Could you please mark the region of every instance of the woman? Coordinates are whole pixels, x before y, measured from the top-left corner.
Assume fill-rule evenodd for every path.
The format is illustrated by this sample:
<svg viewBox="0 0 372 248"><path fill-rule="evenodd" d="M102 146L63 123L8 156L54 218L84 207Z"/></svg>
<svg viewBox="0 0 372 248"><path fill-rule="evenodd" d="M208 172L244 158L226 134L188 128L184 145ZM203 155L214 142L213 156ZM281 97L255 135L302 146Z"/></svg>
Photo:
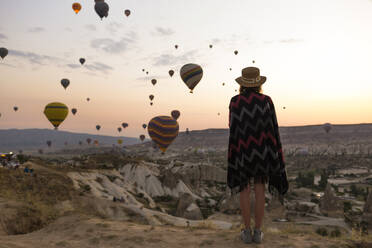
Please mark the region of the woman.
<svg viewBox="0 0 372 248"><path fill-rule="evenodd" d="M227 181L228 185L231 190L231 196L240 192L240 206L245 226L245 229L241 231L241 238L246 243L256 242L261 243L263 236L261 229L264 215L265 195L265 185L269 180L269 175L277 175L284 167L284 162L276 115L274 105L270 97L266 95L262 94L262 84L266 81L266 77L260 75L259 69L255 67L247 67L242 70L242 76L235 80L240 86L240 94L232 97L229 107L229 128L228 166ZM255 226L253 236L250 227L250 191L254 182L255 202Z"/></svg>

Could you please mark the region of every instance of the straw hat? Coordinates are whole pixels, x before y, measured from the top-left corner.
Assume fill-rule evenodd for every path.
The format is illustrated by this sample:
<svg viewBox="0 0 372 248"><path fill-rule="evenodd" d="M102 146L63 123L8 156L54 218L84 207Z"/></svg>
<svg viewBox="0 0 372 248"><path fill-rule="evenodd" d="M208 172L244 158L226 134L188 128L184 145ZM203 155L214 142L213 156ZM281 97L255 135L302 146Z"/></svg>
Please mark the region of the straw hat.
<svg viewBox="0 0 372 248"><path fill-rule="evenodd" d="M256 87L261 85L266 82L266 77L264 76L260 76L260 72L259 68L255 67L248 67L243 69L242 70L242 76L235 79L238 84L245 87Z"/></svg>

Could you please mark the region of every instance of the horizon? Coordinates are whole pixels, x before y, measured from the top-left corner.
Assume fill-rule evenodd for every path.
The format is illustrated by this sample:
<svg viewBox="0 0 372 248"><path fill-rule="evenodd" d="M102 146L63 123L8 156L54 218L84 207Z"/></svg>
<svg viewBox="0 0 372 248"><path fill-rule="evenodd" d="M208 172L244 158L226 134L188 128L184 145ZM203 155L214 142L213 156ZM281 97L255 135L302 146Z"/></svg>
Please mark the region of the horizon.
<svg viewBox="0 0 372 248"><path fill-rule="evenodd" d="M54 129L42 113L46 104L56 101L64 103L69 107L69 115L58 130L76 133L85 133L93 135L135 137L144 134L149 138L147 130L142 129L142 124L159 115L170 115L171 110L178 109L181 113L178 123L182 132L187 128L191 130L228 129L228 105L238 86L234 79L239 77L243 68L256 65L267 79L262 91L273 99L280 127L290 127L320 125L327 123L334 125L355 125L372 123L372 107L370 103L372 88L372 76L369 72L372 67L372 34L369 30L372 22L372 0L298 1L285 0L280 3L273 0L245 2L241 0L233 2L207 0L202 2L160 0L156 3L142 3L132 0L125 1L105 0L110 5L109 16L101 20L94 11L94 1L76 1L82 3L82 9L78 14L74 13L71 6L74 1L36 0L0 1L0 47L6 47L10 52L4 59L0 59L0 129ZM204 75L192 94L180 78L179 71L185 63L195 63L202 66ZM60 84L61 78L69 78L70 84L66 90ZM125 121L130 125L118 134L117 128ZM154 105L150 107L149 94L155 94ZM124 15L124 9L132 10L129 18ZM83 66L78 63L81 56L87 60ZM74 117L70 111L74 107L79 110ZM168 74L169 69L176 71L172 78ZM153 78L158 79L155 87L150 83ZM103 126L99 132L94 128L97 124ZM13 112L13 106L19 106L18 112ZM238 55L233 55L235 50L239 51ZM142 69L149 71L147 76Z"/></svg>

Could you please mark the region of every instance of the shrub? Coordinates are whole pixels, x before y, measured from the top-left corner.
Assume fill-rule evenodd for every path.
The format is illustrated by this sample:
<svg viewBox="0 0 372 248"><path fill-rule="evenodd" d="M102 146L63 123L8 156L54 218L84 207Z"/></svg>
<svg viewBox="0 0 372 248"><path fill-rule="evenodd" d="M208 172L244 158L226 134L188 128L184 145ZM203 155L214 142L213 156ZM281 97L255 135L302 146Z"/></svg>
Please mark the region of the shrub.
<svg viewBox="0 0 372 248"><path fill-rule="evenodd" d="M320 227L316 229L316 233L322 236L328 236L328 232L326 228L322 227Z"/></svg>
<svg viewBox="0 0 372 248"><path fill-rule="evenodd" d="M348 201L344 201L344 212L348 212L348 211L352 210L352 203Z"/></svg>
<svg viewBox="0 0 372 248"><path fill-rule="evenodd" d="M341 232L337 227L336 229L331 231L330 236L333 237L340 237L341 236Z"/></svg>

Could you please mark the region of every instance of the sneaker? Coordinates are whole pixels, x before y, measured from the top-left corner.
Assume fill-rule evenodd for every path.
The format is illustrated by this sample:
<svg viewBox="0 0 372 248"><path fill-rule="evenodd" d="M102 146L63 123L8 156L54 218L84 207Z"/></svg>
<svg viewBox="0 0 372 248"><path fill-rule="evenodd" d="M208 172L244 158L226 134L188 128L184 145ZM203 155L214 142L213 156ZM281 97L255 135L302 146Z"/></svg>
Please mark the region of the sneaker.
<svg viewBox="0 0 372 248"><path fill-rule="evenodd" d="M252 243L252 236L251 229L242 229L241 234L241 238L243 242L247 244Z"/></svg>
<svg viewBox="0 0 372 248"><path fill-rule="evenodd" d="M256 243L261 243L263 239L264 235L264 234L261 230L257 229L254 229L253 241Z"/></svg>

